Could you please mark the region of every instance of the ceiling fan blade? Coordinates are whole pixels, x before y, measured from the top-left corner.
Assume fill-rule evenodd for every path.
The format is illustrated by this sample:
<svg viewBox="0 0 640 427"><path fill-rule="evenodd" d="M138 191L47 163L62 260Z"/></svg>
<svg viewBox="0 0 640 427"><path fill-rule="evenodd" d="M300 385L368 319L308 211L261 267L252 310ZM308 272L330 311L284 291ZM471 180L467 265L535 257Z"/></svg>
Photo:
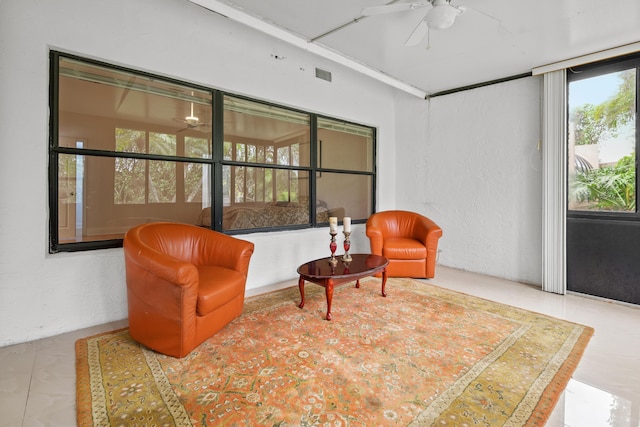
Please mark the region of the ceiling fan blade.
<svg viewBox="0 0 640 427"><path fill-rule="evenodd" d="M425 19L422 19L408 38L405 43L406 46L414 46L421 42L427 34L429 30L428 26Z"/></svg>
<svg viewBox="0 0 640 427"><path fill-rule="evenodd" d="M376 6L367 7L362 9L361 13L363 16L367 16L390 13L419 9L419 8L426 7L432 3L428 0L421 1L408 3L401 3L391 4Z"/></svg>

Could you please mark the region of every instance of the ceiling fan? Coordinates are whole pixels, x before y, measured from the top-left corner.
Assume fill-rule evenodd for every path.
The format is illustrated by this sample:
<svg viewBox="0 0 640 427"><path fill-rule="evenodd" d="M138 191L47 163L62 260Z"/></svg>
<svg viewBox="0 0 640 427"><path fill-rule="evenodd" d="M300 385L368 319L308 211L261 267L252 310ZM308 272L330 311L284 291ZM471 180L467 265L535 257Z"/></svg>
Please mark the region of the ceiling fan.
<svg viewBox="0 0 640 427"><path fill-rule="evenodd" d="M194 116L194 105L192 101L190 104L190 115L183 119L179 118L174 118L174 120L186 124L186 127L178 130L175 132L181 132L190 129L194 129L202 127L210 127L210 124L205 123L200 121L199 117Z"/></svg>
<svg viewBox="0 0 640 427"><path fill-rule="evenodd" d="M418 44L427 34L430 29L439 30L443 30L452 26L457 16L461 15L466 9L462 6L457 6L451 5L451 0L421 0L407 3L391 3L384 5L364 8L361 12L363 16L367 16L390 13L415 10L427 7L431 7L426 14L413 31L404 45L411 46Z"/></svg>

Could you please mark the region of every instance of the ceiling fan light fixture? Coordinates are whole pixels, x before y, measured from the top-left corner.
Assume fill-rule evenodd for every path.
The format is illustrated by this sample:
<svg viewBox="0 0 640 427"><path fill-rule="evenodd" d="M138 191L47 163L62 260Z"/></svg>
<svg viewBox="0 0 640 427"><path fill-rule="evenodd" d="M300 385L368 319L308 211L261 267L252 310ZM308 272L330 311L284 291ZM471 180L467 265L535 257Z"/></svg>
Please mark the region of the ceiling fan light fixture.
<svg viewBox="0 0 640 427"><path fill-rule="evenodd" d="M434 0L433 7L427 14L425 20L430 29L443 30L452 26L455 20L456 16L460 14L460 10L453 6L446 0Z"/></svg>
<svg viewBox="0 0 640 427"><path fill-rule="evenodd" d="M199 122L199 118L194 116L188 116L186 117L185 118L185 122L188 124L193 126L198 124Z"/></svg>
<svg viewBox="0 0 640 427"><path fill-rule="evenodd" d="M190 115L186 117L185 116L185 121L188 125L193 126L195 126L199 124L199 118L195 116L194 115L194 104L192 101L190 104ZM192 95L193 97L193 93L192 91Z"/></svg>

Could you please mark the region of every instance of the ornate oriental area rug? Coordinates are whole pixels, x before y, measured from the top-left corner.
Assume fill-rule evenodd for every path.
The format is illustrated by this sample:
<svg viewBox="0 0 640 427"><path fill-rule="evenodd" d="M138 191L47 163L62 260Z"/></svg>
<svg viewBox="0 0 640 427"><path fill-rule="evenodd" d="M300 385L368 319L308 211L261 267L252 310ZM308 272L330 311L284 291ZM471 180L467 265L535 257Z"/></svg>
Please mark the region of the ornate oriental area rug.
<svg viewBox="0 0 640 427"><path fill-rule="evenodd" d="M333 321L323 320L327 309L323 288L307 283L305 309L298 309L299 293L296 287L246 299L244 314L182 360L153 353L132 340L126 329L79 340L76 344L78 426L363 426L543 426L576 367L593 332L591 328L455 292L410 279L388 279L386 299L380 295L380 279L363 279L359 290L349 283L335 289L332 307Z"/></svg>

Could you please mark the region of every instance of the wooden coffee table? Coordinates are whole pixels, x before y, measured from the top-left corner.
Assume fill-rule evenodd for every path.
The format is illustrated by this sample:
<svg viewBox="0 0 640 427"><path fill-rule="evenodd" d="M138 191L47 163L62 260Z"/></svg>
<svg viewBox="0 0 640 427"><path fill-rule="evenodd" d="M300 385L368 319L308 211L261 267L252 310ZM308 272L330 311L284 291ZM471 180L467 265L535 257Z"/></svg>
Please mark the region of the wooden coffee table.
<svg viewBox="0 0 640 427"><path fill-rule="evenodd" d="M382 288L381 293L383 297L386 297L385 287L387 278L386 267L389 263L388 259L382 256L369 254L351 254L352 261L348 263L344 263L340 257L337 257L337 264L334 266L329 262L330 258L323 258L308 262L300 266L297 271L300 276L299 281L299 288L301 296L301 301L298 307L303 308L305 303L304 288L305 280L322 286L326 289L327 310L326 320L331 320L331 307L334 287L347 282L356 281L356 288L360 287L359 279L382 272Z"/></svg>

